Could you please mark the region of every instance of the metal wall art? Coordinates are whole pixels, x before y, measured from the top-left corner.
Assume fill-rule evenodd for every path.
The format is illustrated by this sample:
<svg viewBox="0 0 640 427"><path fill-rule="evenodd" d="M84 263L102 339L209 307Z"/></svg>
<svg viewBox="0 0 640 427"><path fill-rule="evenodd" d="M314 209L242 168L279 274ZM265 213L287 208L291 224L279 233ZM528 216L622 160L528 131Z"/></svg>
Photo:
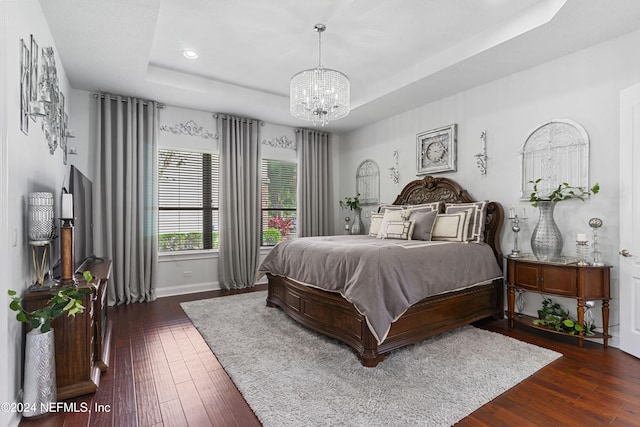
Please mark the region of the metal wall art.
<svg viewBox="0 0 640 427"><path fill-rule="evenodd" d="M190 120L185 123L180 123L173 126L163 125L159 128L163 131L170 132L177 135L185 135L204 138L205 139L218 139L218 134L213 134L192 120Z"/></svg>
<svg viewBox="0 0 640 427"><path fill-rule="evenodd" d="M21 42L21 130L28 135L28 120L29 116L33 121L42 118L42 129L46 137L50 153L53 155L59 144L63 152L63 162L67 164L67 138L74 137L73 133L68 128L68 116L65 111L65 99L59 88L53 47L43 47L39 54L39 48L32 34L30 40L30 52L23 40Z"/></svg>
<svg viewBox="0 0 640 427"><path fill-rule="evenodd" d="M286 135L282 135L284 136L278 138L274 138L270 140L263 140L261 144L266 145L276 148L288 149L293 151L297 151L297 146L296 142L290 139Z"/></svg>
<svg viewBox="0 0 640 427"><path fill-rule="evenodd" d="M528 200L532 191L532 185L530 181L541 180L537 185L538 192L543 195L549 193L565 182L577 187L589 188L589 138L587 132L580 124L568 119L554 119L548 122L538 126L531 131L524 144L521 151L522 167L521 200Z"/></svg>
<svg viewBox="0 0 640 427"><path fill-rule="evenodd" d="M422 175L450 171L456 171L457 167L457 123L451 125L424 132L417 135L417 174Z"/></svg>
<svg viewBox="0 0 640 427"><path fill-rule="evenodd" d="M20 56L21 60L20 67L20 95L21 93L20 104L21 111L20 118L20 130L26 135L28 135L29 125L29 111L30 89L30 84L31 80L30 73L30 69L31 65L30 60L30 52L23 39L21 39L20 42L21 49Z"/></svg>
<svg viewBox="0 0 640 427"><path fill-rule="evenodd" d="M359 195L359 200L361 205L375 204L379 204L379 168L376 162L372 160L365 160L358 166L356 174L356 190Z"/></svg>

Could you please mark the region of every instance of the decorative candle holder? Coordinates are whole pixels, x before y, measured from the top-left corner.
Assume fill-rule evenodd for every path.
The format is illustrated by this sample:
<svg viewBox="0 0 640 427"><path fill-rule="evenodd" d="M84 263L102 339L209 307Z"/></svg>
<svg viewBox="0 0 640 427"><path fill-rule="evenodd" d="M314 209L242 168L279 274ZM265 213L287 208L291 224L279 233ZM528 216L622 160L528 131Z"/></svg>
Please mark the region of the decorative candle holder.
<svg viewBox="0 0 640 427"><path fill-rule="evenodd" d="M586 301L584 307L585 307L584 316L584 326L586 330L587 331L591 331L592 328L595 322L595 317L591 309L595 306L595 302L593 301Z"/></svg>
<svg viewBox="0 0 640 427"><path fill-rule="evenodd" d="M514 246L509 256L512 257L520 257L520 250L518 247L518 234L521 229L519 225L520 221L526 220L528 218L520 218L517 214L513 214L513 216L511 216L507 219L511 220L512 226L512 230L514 233Z"/></svg>
<svg viewBox="0 0 640 427"><path fill-rule="evenodd" d="M576 240L576 255L579 260L577 264L582 266L591 265L587 262L587 258L589 254L589 245L588 241L580 240Z"/></svg>
<svg viewBox="0 0 640 427"><path fill-rule="evenodd" d="M71 219L62 218L63 223L61 229L61 274L60 283L63 285L75 285L77 282L74 273L74 227Z"/></svg>
<svg viewBox="0 0 640 427"><path fill-rule="evenodd" d="M351 219L348 215L347 217L346 215L345 220L346 223L344 229L345 230L345 234L351 234L350 227L350 223Z"/></svg>
<svg viewBox="0 0 640 427"><path fill-rule="evenodd" d="M516 289L517 294L515 302L517 313L515 314L519 317L523 317L524 316L523 312L525 308L526 304L526 300L524 296L525 292L525 290L521 289Z"/></svg>
<svg viewBox="0 0 640 427"><path fill-rule="evenodd" d="M599 218L591 218L589 221L589 225L592 229L593 237L593 243L591 255L593 259L591 265L598 266L605 266L601 259L601 253L599 250L599 240L598 229L603 225L603 221Z"/></svg>

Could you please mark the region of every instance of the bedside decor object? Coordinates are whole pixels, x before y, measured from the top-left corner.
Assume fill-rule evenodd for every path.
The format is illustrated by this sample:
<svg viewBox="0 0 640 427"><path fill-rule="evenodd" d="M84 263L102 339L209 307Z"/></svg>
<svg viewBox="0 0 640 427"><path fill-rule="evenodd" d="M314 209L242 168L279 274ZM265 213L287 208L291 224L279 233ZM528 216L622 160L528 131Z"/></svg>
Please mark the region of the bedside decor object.
<svg viewBox="0 0 640 427"><path fill-rule="evenodd" d="M478 154L475 155L478 167L482 176L486 176L487 172L487 165L486 142L486 131L482 131L481 133L482 151Z"/></svg>
<svg viewBox="0 0 640 427"><path fill-rule="evenodd" d="M450 125L418 134L416 138L417 142L417 175L423 175L427 174L457 170L457 124Z"/></svg>
<svg viewBox="0 0 640 427"><path fill-rule="evenodd" d="M323 126L332 121L340 119L348 115L350 111L350 82L348 77L341 72L331 69L325 68L321 65L322 53L321 36L327 27L322 24L315 24L314 29L318 34L318 66L313 69L308 69L295 74L290 80L290 112L293 117L310 122L315 126L319 124Z"/></svg>
<svg viewBox="0 0 640 427"><path fill-rule="evenodd" d="M532 184L538 178L544 178L538 185L538 190L544 193L550 192L565 182L570 182L578 187L589 188L589 138L586 131L580 124L568 119L554 119L536 127L528 136L521 150L522 170L521 199L526 201L532 190Z"/></svg>
<svg viewBox="0 0 640 427"><path fill-rule="evenodd" d="M529 219L525 217L520 217L515 213L515 209L512 207L509 211L509 219L512 224L512 230L514 233L514 246L509 256L514 257L519 257L521 252L518 246L518 234L521 229L519 225L521 221Z"/></svg>
<svg viewBox="0 0 640 427"><path fill-rule="evenodd" d="M538 187L545 181L541 178L531 181L533 187L529 199L533 207L539 207L540 219L533 232L531 238L531 247L534 254L539 260L551 260L559 257L561 253L563 245L563 241L562 236L553 218L553 212L557 202L573 199L577 199L584 201L587 197L597 194L600 188L598 182L591 188L587 190L581 187L574 187L565 182L561 184L551 192L546 191L547 186L543 184L544 191Z"/></svg>
<svg viewBox="0 0 640 427"><path fill-rule="evenodd" d="M526 306L526 300L524 296L525 294L525 290L521 289L516 289L517 297L516 295L515 304L516 308L517 312L516 311L516 316L521 317L525 316L524 315L524 310Z"/></svg>
<svg viewBox="0 0 640 427"><path fill-rule="evenodd" d="M604 264L601 259L601 253L599 250L599 238L598 229L603 225L603 221L599 218L590 218L588 225L592 228L593 244L592 246L593 250L591 254L593 260L591 265L598 266L603 266Z"/></svg>
<svg viewBox="0 0 640 427"><path fill-rule="evenodd" d="M354 216L353 221L350 227L350 234L357 235L364 233L364 224L361 217L360 199L359 201L360 192L354 197L346 197L344 201L338 201L342 209L348 208L354 212ZM348 218L346 216L345 220Z"/></svg>
<svg viewBox="0 0 640 427"><path fill-rule="evenodd" d="M31 192L28 197L28 230L29 244L32 250L32 259L36 276L36 284L41 287L45 285L45 278L47 271L50 282L52 280L50 256L50 245L53 238L54 232L53 194L49 192Z"/></svg>
<svg viewBox="0 0 640 427"><path fill-rule="evenodd" d="M348 216L347 216L344 218L346 223L344 227L345 233L346 234L350 234L350 224L351 218Z"/></svg>
<svg viewBox="0 0 640 427"><path fill-rule="evenodd" d="M576 255L579 260L576 264L583 266L590 265L587 259L589 252L589 243L586 239L586 235L582 233L578 233L576 241Z"/></svg>
<svg viewBox="0 0 640 427"><path fill-rule="evenodd" d="M61 229L61 274L60 283L63 285L72 285L76 283L76 280L74 276L74 240L73 235L74 231L73 218L73 195L69 193L62 193L62 199L61 220L63 221Z"/></svg>

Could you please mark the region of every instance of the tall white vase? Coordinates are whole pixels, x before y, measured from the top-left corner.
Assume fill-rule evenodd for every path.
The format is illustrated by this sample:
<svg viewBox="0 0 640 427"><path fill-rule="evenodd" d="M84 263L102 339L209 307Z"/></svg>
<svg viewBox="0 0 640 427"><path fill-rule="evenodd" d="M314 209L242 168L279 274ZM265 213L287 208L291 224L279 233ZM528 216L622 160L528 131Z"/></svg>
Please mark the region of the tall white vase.
<svg viewBox="0 0 640 427"><path fill-rule="evenodd" d="M56 371L55 358L54 335L53 329L43 334L39 329L34 329L26 334L25 360L24 367L24 385L23 389L24 417L32 417L48 412L49 404L56 401Z"/></svg>

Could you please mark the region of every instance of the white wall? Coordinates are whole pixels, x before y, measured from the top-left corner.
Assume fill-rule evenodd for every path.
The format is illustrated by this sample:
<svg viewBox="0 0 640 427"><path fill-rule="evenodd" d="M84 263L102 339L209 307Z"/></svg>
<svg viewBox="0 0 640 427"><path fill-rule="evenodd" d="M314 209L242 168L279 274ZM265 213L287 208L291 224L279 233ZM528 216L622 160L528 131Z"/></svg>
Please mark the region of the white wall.
<svg viewBox="0 0 640 427"><path fill-rule="evenodd" d="M511 205L526 207L530 218L519 233L522 250L530 252L529 239L537 221L537 211L527 203L519 201L521 172L519 152L529 132L538 125L555 118L569 118L583 125L590 137L590 181L600 183L601 193L585 203L577 201L562 202L556 207L555 218L565 240L563 254L575 255L575 235L581 232L590 234L588 219L595 216L603 219L604 225L601 230L601 249L605 262L613 264L612 281L611 324L618 324L618 213L619 94L620 90L640 81L640 56L636 54L640 39L640 31L627 35L455 95L364 127L341 136L340 151L340 181L345 184L336 195L337 200L355 194L354 172L362 160L369 158L378 162L381 172L381 201L390 203L404 186L416 177L416 133L454 123L458 123L458 172L440 174L460 183L478 200L490 199L501 202L506 209ZM487 131L488 176L481 176L473 158L481 149L480 135L483 130ZM400 184L396 187L389 178L388 168L393 166L393 149L398 149L400 158ZM513 234L505 223L502 236L502 251L508 254L513 245ZM540 296L531 294L525 312L534 314L540 304ZM340 234L344 225L344 211L336 218L336 232ZM575 314L575 301L557 299Z"/></svg>
<svg viewBox="0 0 640 427"><path fill-rule="evenodd" d="M0 2L0 53L2 57L0 71L3 80L2 111L3 118L0 122L2 137L2 174L0 196L2 214L1 233L2 252L0 258L3 279L0 283L0 293L4 299L0 305L2 350L0 359L5 375L0 383L0 402L11 402L18 398L21 390L23 347L22 325L15 320L14 313L7 310L7 289L13 289L22 293L35 279L26 229L27 194L34 191L49 191L54 193L55 201L59 201L62 188L68 175L68 167L63 164L62 152L58 149L52 156L39 122L30 122L28 136L20 131L20 38L29 43L30 34L34 35L39 47L52 46L56 49L38 0L13 0ZM70 93L69 84L60 59L56 56L57 73L61 90L66 96ZM0 425L10 425L19 421L15 414L0 412ZM55 213L58 218L60 203L56 203ZM66 103L68 112L72 101L67 98ZM57 259L59 252L56 247L53 259Z"/></svg>

